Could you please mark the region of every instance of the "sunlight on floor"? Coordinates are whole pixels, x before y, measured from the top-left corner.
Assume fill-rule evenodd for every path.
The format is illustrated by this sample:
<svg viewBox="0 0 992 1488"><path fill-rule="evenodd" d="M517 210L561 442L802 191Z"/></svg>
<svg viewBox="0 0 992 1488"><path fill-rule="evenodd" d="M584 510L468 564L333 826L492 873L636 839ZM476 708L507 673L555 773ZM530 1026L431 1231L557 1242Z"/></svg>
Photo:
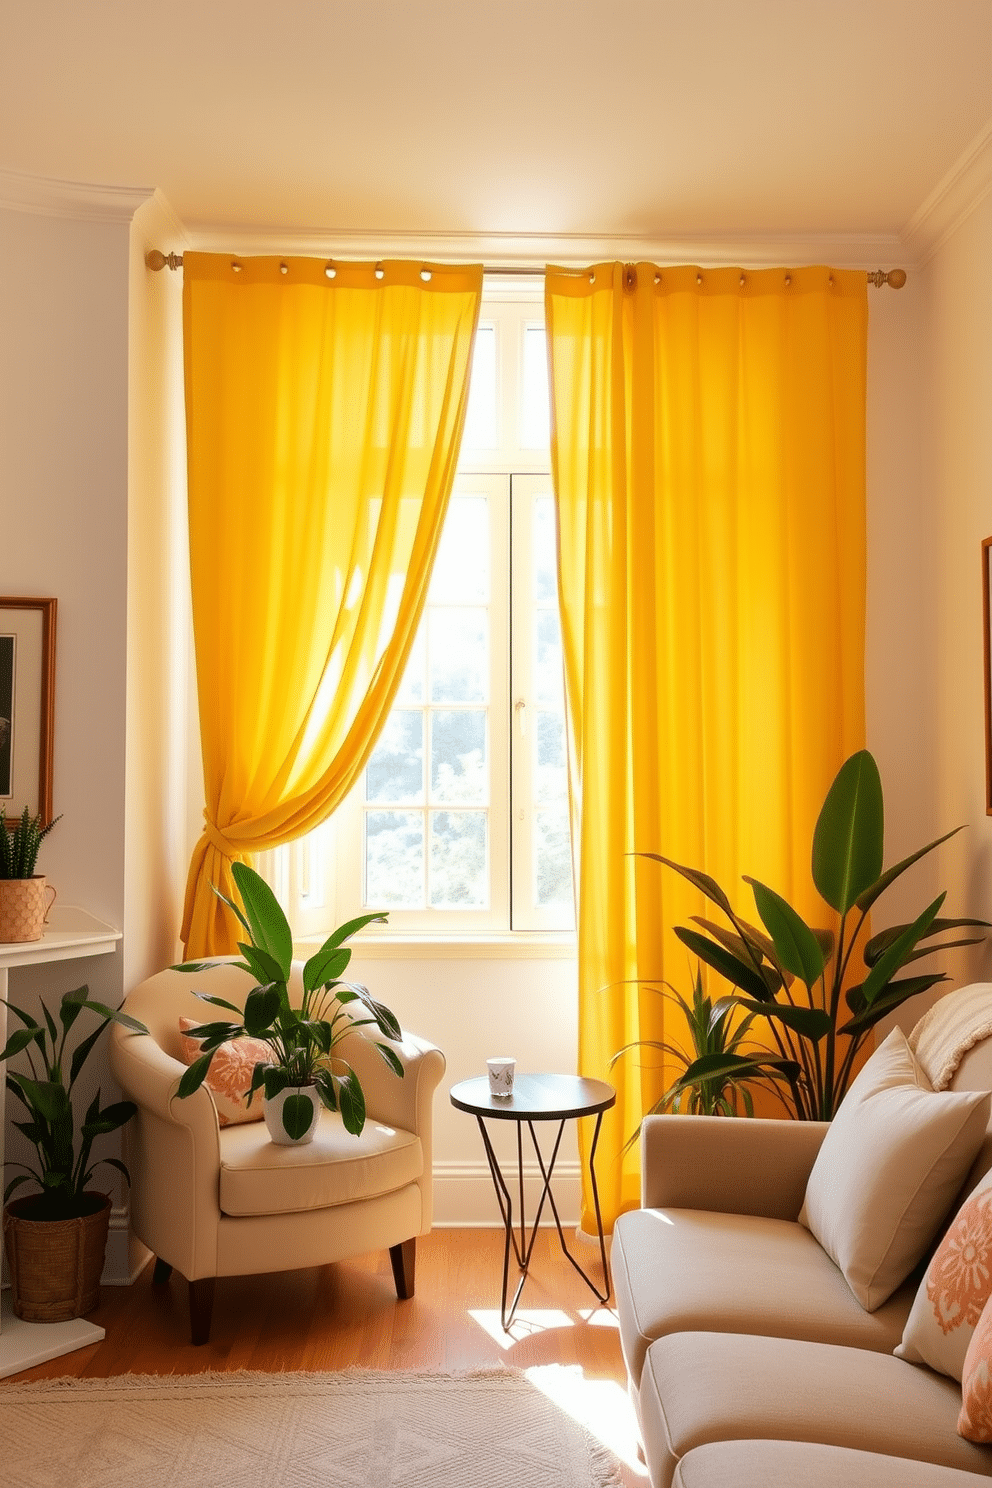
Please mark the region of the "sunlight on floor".
<svg viewBox="0 0 992 1488"><path fill-rule="evenodd" d="M503 1330L499 1309L470 1309L469 1314L502 1349L508 1350L515 1344L548 1330L572 1327L575 1323L575 1319L560 1309L521 1309L516 1313L509 1332Z"/></svg>
<svg viewBox="0 0 992 1488"><path fill-rule="evenodd" d="M506 1350L525 1339L549 1330L575 1326L576 1318L588 1326L617 1329L618 1325L617 1317L609 1308L578 1309L573 1316L559 1309L533 1309L519 1308L509 1331L503 1331L499 1310L470 1309L469 1314L501 1348Z"/></svg>
<svg viewBox="0 0 992 1488"><path fill-rule="evenodd" d="M647 1469L637 1456L638 1436L633 1408L625 1390L616 1381L586 1378L580 1366L549 1365L530 1368L524 1371L528 1380L548 1398L591 1433L618 1458L637 1474L647 1480Z"/></svg>

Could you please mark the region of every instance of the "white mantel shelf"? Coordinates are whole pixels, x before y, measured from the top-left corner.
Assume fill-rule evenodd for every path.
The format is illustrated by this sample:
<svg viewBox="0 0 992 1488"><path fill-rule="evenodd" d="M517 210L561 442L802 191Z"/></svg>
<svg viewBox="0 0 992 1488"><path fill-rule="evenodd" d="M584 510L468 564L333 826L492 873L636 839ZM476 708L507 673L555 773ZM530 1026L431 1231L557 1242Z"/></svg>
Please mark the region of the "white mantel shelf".
<svg viewBox="0 0 992 1488"><path fill-rule="evenodd" d="M6 1044L8 972L12 968L113 953L123 934L80 907L56 904L50 912L48 926L42 938L33 942L0 943L0 1049ZM81 1318L66 1323L30 1324L13 1317L5 1298L0 1329L0 1378L16 1374L35 1365L100 1341L105 1335L104 1329ZM3 1171L5 1116L4 1086L0 1080L0 1175Z"/></svg>

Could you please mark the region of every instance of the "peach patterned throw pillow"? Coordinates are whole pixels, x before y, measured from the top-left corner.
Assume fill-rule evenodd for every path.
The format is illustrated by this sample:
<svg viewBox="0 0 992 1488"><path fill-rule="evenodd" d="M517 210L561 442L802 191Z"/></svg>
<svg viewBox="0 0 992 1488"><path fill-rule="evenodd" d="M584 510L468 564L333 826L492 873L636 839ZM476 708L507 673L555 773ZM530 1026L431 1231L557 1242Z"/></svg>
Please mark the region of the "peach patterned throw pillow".
<svg viewBox="0 0 992 1488"><path fill-rule="evenodd" d="M918 1291L896 1354L911 1363L922 1363L954 1379L962 1380L966 1352L992 1291L992 1173L988 1174L962 1205L933 1256Z"/></svg>
<svg viewBox="0 0 992 1488"><path fill-rule="evenodd" d="M224 1044L215 1052L205 1083L214 1100L221 1126L263 1120L263 1107L261 1093L257 1092L249 1107L247 1097L255 1065L260 1062L271 1063L271 1050L262 1040L243 1037ZM203 1020L182 1016L179 1021L181 1050L181 1059L189 1067L200 1054L200 1041L189 1035L189 1031Z"/></svg>
<svg viewBox="0 0 992 1488"><path fill-rule="evenodd" d="M965 1357L962 1380L962 1406L957 1427L959 1434L974 1443L986 1444L992 1442L992 1348L992 1304L987 1303L975 1328Z"/></svg>

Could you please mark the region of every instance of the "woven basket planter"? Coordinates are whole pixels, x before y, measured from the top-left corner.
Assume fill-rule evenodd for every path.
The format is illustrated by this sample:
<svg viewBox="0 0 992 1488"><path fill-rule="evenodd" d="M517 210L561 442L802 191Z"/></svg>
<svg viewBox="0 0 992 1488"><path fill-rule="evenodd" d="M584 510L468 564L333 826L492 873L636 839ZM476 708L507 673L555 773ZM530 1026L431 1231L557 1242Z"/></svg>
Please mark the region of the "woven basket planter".
<svg viewBox="0 0 992 1488"><path fill-rule="evenodd" d="M0 943L15 943L35 941L42 938L48 913L56 891L47 887L45 875L36 875L27 879L0 879Z"/></svg>
<svg viewBox="0 0 992 1488"><path fill-rule="evenodd" d="M67 1220L40 1220L29 1217L37 1205L37 1196L11 1201L3 1211L3 1232L10 1274L14 1315L27 1322L60 1322L85 1315L98 1305L111 1208L110 1195L91 1194L94 1203L100 1204L94 1213Z"/></svg>

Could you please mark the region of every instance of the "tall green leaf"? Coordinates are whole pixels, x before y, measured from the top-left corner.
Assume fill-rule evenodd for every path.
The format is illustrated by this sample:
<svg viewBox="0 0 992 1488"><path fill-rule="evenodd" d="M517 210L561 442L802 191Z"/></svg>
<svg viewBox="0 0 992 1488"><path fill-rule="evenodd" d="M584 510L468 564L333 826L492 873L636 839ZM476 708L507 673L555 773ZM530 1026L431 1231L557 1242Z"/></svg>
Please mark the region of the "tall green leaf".
<svg viewBox="0 0 992 1488"><path fill-rule="evenodd" d="M871 1006L895 973L905 962L908 955L928 932L944 901L947 893L941 893L883 954L872 968L862 985L862 992L867 1006Z"/></svg>
<svg viewBox="0 0 992 1488"><path fill-rule="evenodd" d="M863 990L860 986L849 989L847 996L848 1003L855 1015L838 1029L839 1033L853 1035L864 1033L910 998L928 990L933 986L948 979L945 973L933 973L889 982L883 991L878 995L870 1006L865 1006Z"/></svg>
<svg viewBox="0 0 992 1488"><path fill-rule="evenodd" d="M867 912L886 889L911 866L962 830L960 826L946 833L892 866L887 870L859 896L856 902L859 910Z"/></svg>
<svg viewBox="0 0 992 1488"><path fill-rule="evenodd" d="M683 926L675 926L675 935L701 960L711 966L733 984L753 998L766 1002L772 1001L772 996L765 982L752 965L745 963L722 946Z"/></svg>
<svg viewBox="0 0 992 1488"><path fill-rule="evenodd" d="M303 984L306 991L312 991L320 986L324 986L340 977L347 968L351 958L352 952L350 948L337 946L322 946L306 963L303 970Z"/></svg>
<svg viewBox="0 0 992 1488"><path fill-rule="evenodd" d="M745 877L745 881L751 885L759 915L772 940L778 957L785 969L801 979L807 987L812 987L822 976L825 966L823 950L813 931L784 898L754 878Z"/></svg>
<svg viewBox="0 0 992 1488"><path fill-rule="evenodd" d="M812 876L817 889L826 902L841 915L847 914L862 894L876 883L882 871L884 824L883 793L877 765L868 750L861 750L850 757L842 766L828 793L815 827L812 854Z"/></svg>
<svg viewBox="0 0 992 1488"><path fill-rule="evenodd" d="M815 1043L829 1033L832 1026L831 1014L820 1008L794 1005L787 1003L758 1002L743 998L737 1000L741 1006L759 1016L777 1020L800 1034L806 1039Z"/></svg>
<svg viewBox="0 0 992 1488"><path fill-rule="evenodd" d="M292 965L292 933L288 921L271 888L257 872L244 863L236 862L232 864L232 875L241 896L254 944L274 957L281 970L281 980L288 981Z"/></svg>
<svg viewBox="0 0 992 1488"><path fill-rule="evenodd" d="M682 865L662 855L652 852L644 851L635 853L632 856L642 857L662 864L672 869L683 877L720 908L732 921L735 917L729 900L719 884L710 876L699 870Z"/></svg>

